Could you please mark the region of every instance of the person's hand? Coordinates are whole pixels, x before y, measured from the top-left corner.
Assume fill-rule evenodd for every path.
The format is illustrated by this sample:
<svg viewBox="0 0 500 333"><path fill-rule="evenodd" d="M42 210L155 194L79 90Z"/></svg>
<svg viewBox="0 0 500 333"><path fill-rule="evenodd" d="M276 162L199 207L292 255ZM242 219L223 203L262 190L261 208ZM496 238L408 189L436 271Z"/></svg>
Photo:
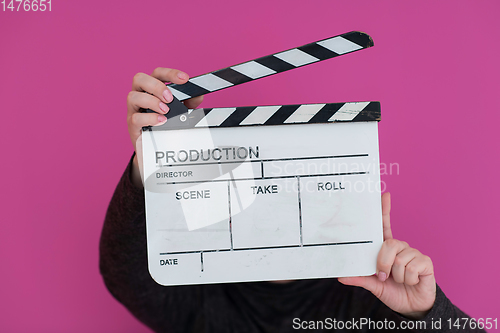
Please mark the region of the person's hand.
<svg viewBox="0 0 500 333"><path fill-rule="evenodd" d="M393 238L390 223L390 213L391 205L389 192L382 195L382 209L384 242L378 255L377 262L377 276L353 277L346 277L337 279L343 284L362 287L370 291L386 305L393 310L409 318L422 319L433 307L436 296L436 284L432 262L429 257L410 247L407 243Z"/></svg>
<svg viewBox="0 0 500 333"><path fill-rule="evenodd" d="M132 143L137 153L137 141L141 133L142 126L156 126L164 123L168 120L166 116L169 110L167 103L171 102L173 98L172 94L165 84L166 82L170 82L178 84L183 84L187 82L190 77L185 73L179 70L157 67L150 76L143 73L136 74L133 79L132 89L129 93L127 99L127 109L128 107L127 119L128 129ZM136 155L133 162L132 175L132 180L135 185L141 189L142 183L140 176L137 157ZM191 109L197 108L203 100L203 95L184 101L184 104ZM157 113L141 113L140 109L151 109Z"/></svg>

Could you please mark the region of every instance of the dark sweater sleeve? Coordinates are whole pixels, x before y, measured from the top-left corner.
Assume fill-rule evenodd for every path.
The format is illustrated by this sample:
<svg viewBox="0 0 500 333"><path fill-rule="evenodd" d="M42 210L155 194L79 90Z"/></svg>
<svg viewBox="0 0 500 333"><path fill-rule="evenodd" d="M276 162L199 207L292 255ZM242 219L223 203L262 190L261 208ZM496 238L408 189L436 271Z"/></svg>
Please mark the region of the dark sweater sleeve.
<svg viewBox="0 0 500 333"><path fill-rule="evenodd" d="M436 295L436 299L433 307L423 320L426 324L426 330L420 330L426 332L485 332L487 331L477 328L477 325L469 323L470 317L451 303L439 286L437 286ZM460 324L460 328L453 325L457 319ZM466 318L467 322L467 326L463 327Z"/></svg>
<svg viewBox="0 0 500 333"><path fill-rule="evenodd" d="M196 286L166 287L157 284L149 274L147 256L145 216L144 190L136 188L131 181L132 157L114 192L106 214L99 247L100 257L100 271L106 286L112 295L121 303L137 318L155 331L173 332L180 327L191 327L200 321L195 317L194 311L184 311L188 309L195 309L200 300L200 291Z"/></svg>

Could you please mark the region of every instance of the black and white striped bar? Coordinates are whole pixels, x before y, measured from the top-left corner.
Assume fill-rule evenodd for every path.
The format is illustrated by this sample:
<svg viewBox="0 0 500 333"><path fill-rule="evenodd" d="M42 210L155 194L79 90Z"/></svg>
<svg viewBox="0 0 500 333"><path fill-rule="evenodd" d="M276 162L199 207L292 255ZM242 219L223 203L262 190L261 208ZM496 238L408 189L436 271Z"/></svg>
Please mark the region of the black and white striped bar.
<svg viewBox="0 0 500 333"><path fill-rule="evenodd" d="M276 125L319 123L346 122L380 121L381 117L380 102L347 102L345 103L311 104L240 107L218 108L204 108L189 110L188 114L180 115L160 126L156 126L150 127L150 130L156 131L192 128L207 128L249 126ZM185 117L180 120L175 118Z"/></svg>
<svg viewBox="0 0 500 333"><path fill-rule="evenodd" d="M172 84L168 85L174 96L181 101L243 83L320 61L328 59L370 47L374 45L370 36L364 33L358 32L351 32L333 37L292 49L256 59L210 73L191 78L187 83L182 85Z"/></svg>

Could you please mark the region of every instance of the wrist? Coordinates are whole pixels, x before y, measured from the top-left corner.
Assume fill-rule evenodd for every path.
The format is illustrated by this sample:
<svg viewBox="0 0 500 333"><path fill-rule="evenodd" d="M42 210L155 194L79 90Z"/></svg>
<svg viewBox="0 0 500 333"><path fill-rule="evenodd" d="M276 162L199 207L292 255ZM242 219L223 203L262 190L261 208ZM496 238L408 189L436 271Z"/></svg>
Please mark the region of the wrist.
<svg viewBox="0 0 500 333"><path fill-rule="evenodd" d="M140 189L143 189L143 185L140 172L137 155L136 153L133 159L131 171L130 176L132 184L136 187Z"/></svg>

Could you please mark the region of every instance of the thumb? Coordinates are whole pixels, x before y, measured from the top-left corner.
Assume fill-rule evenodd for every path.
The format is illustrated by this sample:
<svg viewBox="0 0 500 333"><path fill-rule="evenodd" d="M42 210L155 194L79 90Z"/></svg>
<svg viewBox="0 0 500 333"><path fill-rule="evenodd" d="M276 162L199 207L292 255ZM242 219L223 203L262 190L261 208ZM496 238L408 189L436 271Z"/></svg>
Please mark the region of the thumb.
<svg viewBox="0 0 500 333"><path fill-rule="evenodd" d="M345 285L356 286L361 287L373 293L376 297L380 297L382 293L383 287L383 282L380 281L378 277L373 275L373 276L346 277L338 278L339 282Z"/></svg>

